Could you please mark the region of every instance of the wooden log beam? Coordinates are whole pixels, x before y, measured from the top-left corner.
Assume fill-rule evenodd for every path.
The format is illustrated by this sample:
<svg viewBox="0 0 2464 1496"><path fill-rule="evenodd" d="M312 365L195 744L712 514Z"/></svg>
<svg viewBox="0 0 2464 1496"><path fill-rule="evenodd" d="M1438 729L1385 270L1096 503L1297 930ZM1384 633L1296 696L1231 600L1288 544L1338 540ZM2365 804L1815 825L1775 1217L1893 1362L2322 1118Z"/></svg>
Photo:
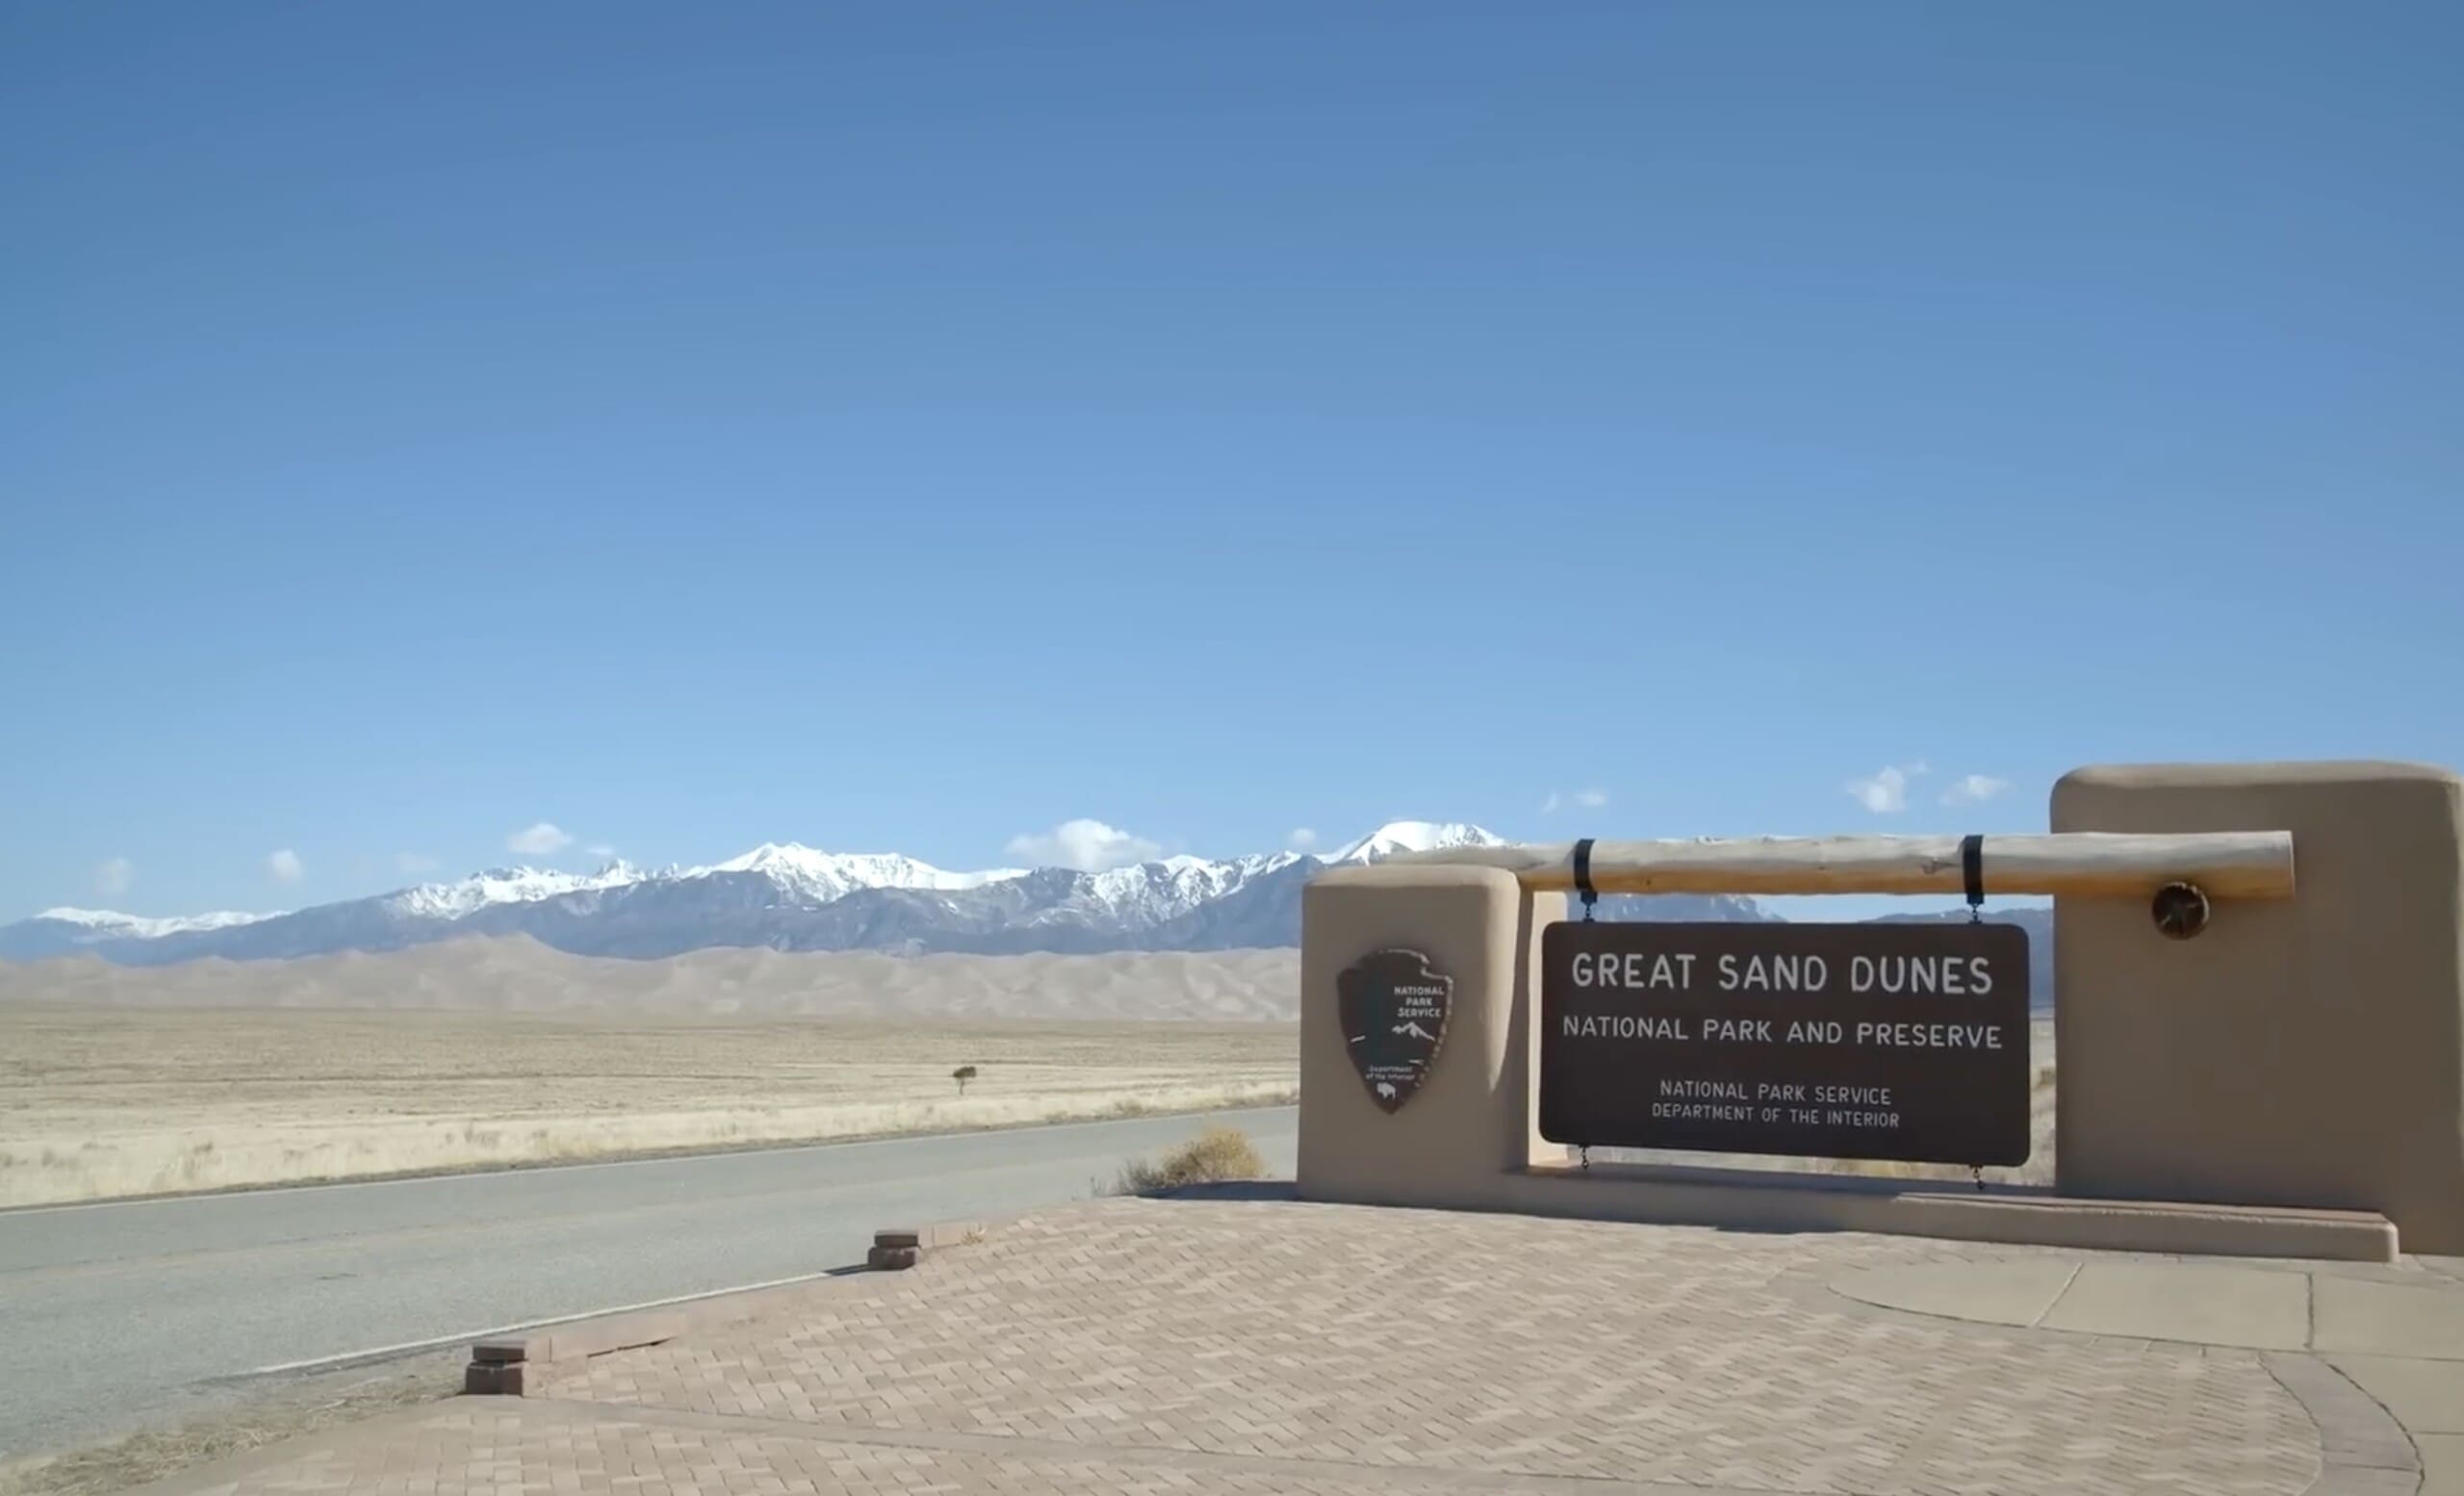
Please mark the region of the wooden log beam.
<svg viewBox="0 0 2464 1496"><path fill-rule="evenodd" d="M1595 840L1590 857L1591 883L1603 893L1829 893L1961 894L1964 888L1959 837L1857 836L1690 840ZM2292 833L2279 831L2180 834L2064 833L1984 837L1982 881L1988 894L2139 897L2175 881L2191 883L2218 898L2288 898L2295 891ZM1502 868L1536 890L1572 890L1574 843L1451 848L1399 855L1390 864L1477 865Z"/></svg>

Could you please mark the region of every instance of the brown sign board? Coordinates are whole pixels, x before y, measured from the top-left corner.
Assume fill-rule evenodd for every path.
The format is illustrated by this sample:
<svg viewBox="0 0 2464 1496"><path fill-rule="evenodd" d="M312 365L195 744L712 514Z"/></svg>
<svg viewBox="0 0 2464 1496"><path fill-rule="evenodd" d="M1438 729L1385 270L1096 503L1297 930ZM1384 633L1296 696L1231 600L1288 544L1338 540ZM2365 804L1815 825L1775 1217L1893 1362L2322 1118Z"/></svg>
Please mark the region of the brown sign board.
<svg viewBox="0 0 2464 1496"><path fill-rule="evenodd" d="M1540 1133L1558 1144L2006 1166L2026 1162L2031 1150L2027 932L2009 925L1556 922L1544 930L1540 1024Z"/></svg>

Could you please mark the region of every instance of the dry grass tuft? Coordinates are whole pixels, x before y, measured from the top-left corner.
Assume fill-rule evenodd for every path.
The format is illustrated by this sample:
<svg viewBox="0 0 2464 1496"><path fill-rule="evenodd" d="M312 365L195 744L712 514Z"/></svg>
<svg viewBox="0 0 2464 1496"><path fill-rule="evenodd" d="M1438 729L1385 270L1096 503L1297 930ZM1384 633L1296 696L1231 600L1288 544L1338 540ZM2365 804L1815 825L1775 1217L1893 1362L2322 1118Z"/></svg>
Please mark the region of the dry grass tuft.
<svg viewBox="0 0 2464 1496"><path fill-rule="evenodd" d="M1164 1192L1200 1183L1261 1178L1266 1173L1266 1162L1245 1133L1236 1128L1219 1125L1209 1127L1189 1143L1156 1160L1136 1160L1121 1169L1111 1193L1121 1195L1139 1195Z"/></svg>

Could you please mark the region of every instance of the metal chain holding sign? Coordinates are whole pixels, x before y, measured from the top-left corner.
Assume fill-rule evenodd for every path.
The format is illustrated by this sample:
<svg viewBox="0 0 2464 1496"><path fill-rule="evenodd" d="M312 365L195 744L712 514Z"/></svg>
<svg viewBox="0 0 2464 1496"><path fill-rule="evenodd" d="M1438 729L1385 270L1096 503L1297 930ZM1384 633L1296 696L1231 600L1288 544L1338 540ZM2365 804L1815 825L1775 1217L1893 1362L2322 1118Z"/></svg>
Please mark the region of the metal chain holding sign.
<svg viewBox="0 0 2464 1496"><path fill-rule="evenodd" d="M1981 834L1971 834L1963 838L1962 856L1964 888L1971 925L1981 925L1984 897L1982 856L1983 838ZM1987 1187L1982 1175L1982 1166L1971 1164L1971 1174L1976 1190L1983 1194Z"/></svg>
<svg viewBox="0 0 2464 1496"><path fill-rule="evenodd" d="M1573 880L1582 907L1582 920L1587 923L1595 921L1595 911L1599 895L1591 880L1590 860L1595 838L1579 838L1575 844L1572 857ZM1590 1167L1589 1144L1580 1144L1576 1146L1578 1169L1587 1173Z"/></svg>

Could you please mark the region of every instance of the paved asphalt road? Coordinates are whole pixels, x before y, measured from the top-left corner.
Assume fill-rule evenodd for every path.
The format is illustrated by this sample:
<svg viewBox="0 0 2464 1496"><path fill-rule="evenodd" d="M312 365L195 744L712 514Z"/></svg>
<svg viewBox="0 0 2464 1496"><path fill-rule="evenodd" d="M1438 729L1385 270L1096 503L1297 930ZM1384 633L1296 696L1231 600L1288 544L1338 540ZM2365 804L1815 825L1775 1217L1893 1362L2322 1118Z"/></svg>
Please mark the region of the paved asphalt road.
<svg viewBox="0 0 2464 1496"><path fill-rule="evenodd" d="M876 1227L1007 1212L1084 1197L1123 1161L1187 1138L1214 1117L1173 1117L502 1173L0 1212L0 1333L13 1353L0 1360L0 1457L80 1446L136 1425L182 1415L244 1390L248 1373L801 1276L860 1262ZM1282 1108L1221 1115L1252 1135L1279 1177L1292 1175L1297 1112Z"/></svg>

